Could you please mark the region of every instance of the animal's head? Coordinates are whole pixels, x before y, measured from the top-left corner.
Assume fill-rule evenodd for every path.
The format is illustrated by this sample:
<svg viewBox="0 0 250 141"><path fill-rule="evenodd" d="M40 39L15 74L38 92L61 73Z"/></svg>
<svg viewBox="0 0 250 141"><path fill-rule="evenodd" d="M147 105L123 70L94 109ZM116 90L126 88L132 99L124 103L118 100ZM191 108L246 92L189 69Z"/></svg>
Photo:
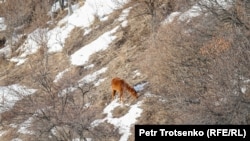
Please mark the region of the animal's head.
<svg viewBox="0 0 250 141"><path fill-rule="evenodd" d="M139 97L137 92L134 90L132 93L135 98L138 99L138 97Z"/></svg>

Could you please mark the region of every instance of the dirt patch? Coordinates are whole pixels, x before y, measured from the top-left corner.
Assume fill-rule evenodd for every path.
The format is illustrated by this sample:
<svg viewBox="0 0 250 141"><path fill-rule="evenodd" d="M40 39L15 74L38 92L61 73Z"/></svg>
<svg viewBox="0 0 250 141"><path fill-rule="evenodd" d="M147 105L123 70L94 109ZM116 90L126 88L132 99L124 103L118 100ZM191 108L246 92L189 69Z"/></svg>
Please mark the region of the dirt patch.
<svg viewBox="0 0 250 141"><path fill-rule="evenodd" d="M126 105L122 106L119 106L115 108L112 112L114 118L119 118L127 114L130 108L128 107L130 106L124 106Z"/></svg>

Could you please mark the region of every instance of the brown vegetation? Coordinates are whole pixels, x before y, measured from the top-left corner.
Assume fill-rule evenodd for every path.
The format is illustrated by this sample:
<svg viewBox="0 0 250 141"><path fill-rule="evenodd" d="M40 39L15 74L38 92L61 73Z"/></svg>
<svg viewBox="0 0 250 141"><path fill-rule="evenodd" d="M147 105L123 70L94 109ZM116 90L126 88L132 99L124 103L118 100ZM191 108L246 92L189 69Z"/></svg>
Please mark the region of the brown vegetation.
<svg viewBox="0 0 250 141"><path fill-rule="evenodd" d="M210 7L199 5L206 11L211 11L210 15L202 16L194 18L191 22L184 23L180 21L176 21L172 24L162 25L157 31L157 37L144 44L149 47L144 59L146 62L142 64L144 72L150 76L149 79L153 90L173 103L168 103L165 108L166 110L173 105L176 112L181 113L186 113L185 119L182 119L183 123L223 124L226 123L234 124L239 123L248 124L248 114L242 114L249 110L246 103L241 100L244 95L240 89L245 83L242 78L249 79L249 34L249 20L244 16L247 12L245 5L237 3L227 10L221 10L214 7ZM237 9L241 9L239 13ZM155 47L150 47L154 44Z"/></svg>
<svg viewBox="0 0 250 141"><path fill-rule="evenodd" d="M66 40L64 51L60 53L48 53L47 38L43 38L46 33L41 33L33 39L41 46L37 53L31 55L24 65L16 66L5 59L1 59L1 85L20 83L39 90L33 95L26 96L9 111L1 114L3 128L8 128L10 123L20 124L32 116L33 121L30 127L34 132L30 140L65 140L93 138L95 140L117 140L120 136L118 129L105 121L97 127L91 128L91 122L104 117L102 110L111 101L110 80L117 75L134 84L144 81L148 81L148 85L138 99L143 101L142 107L143 112L137 123L144 124L250 124L249 105L250 101L249 84L250 53L249 55L250 38L249 1L237 1L230 9L223 9L214 5L208 6L198 2L202 9L201 15L187 21L179 21L177 15L173 23L163 24L162 21L174 11L183 12L189 9L197 0L190 1L176 0L132 0L125 8L132 6L128 19L128 26L119 28L116 34L116 39L107 50L95 54L90 57L88 64L80 66L70 66L69 56L80 48L94 40L104 33L120 24L116 19L120 15L122 10L118 10L110 15L107 21L100 21L97 17L92 26L92 31L85 36L83 28L74 28ZM24 38L13 44L13 51L17 50L30 32L38 27L46 27L48 19L47 12L53 2L49 1L33 1L27 0L23 2L10 0L4 4L7 8L4 14L7 18L8 29L4 36L8 42L13 34L24 34ZM104 82L97 87L92 83L78 82L85 76L105 66L108 68L107 72L96 79L105 78ZM121 117L129 111L129 106L118 107L112 111L113 117ZM17 131L11 129L11 133L6 134L6 139L11 139L15 136L20 135ZM63 11L54 16L55 22L67 14ZM58 73L67 70L61 79L55 83L55 78ZM133 73L138 69L142 74L138 77ZM86 68L89 64L94 64L94 68ZM17 7L19 12L13 11ZM17 56L18 52L11 55ZM133 140L131 135L129 140ZM216 0L211 1L216 3Z"/></svg>

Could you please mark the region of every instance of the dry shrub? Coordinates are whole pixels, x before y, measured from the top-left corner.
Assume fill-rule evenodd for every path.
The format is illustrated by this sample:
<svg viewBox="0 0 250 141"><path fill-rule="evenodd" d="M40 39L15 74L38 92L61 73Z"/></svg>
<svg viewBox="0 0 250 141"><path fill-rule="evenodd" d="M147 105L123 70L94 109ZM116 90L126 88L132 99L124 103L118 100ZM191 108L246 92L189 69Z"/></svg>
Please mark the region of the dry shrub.
<svg viewBox="0 0 250 141"><path fill-rule="evenodd" d="M7 62L6 58L4 54L0 54L0 71L1 69L0 74L4 74L6 69L6 66L8 66L8 60Z"/></svg>
<svg viewBox="0 0 250 141"><path fill-rule="evenodd" d="M55 21L59 21L64 18L65 18L66 15L67 17L68 11L65 10L61 11L62 10L58 11L52 14L54 14L54 19ZM56 24L55 23L55 25L56 25Z"/></svg>
<svg viewBox="0 0 250 141"><path fill-rule="evenodd" d="M38 27L42 27L47 23L48 19L48 14L47 14L49 10L51 5L48 1L31 0L17 1L13 0L9 0L1 4L0 9L2 16L6 18L5 19L7 27L6 34L7 39L13 38L11 37L17 33L23 34L22 33L28 32L28 33L32 31L36 28Z"/></svg>
<svg viewBox="0 0 250 141"><path fill-rule="evenodd" d="M115 128L114 125L104 122L106 123L102 123L100 124L96 127L95 128L92 132L92 137L93 135L92 139L93 138L98 141L98 140L103 141L101 140L116 141L120 138L120 135L118 129L119 128Z"/></svg>
<svg viewBox="0 0 250 141"><path fill-rule="evenodd" d="M171 89L171 86L169 86L169 83L174 81L173 73L171 69L171 68L176 66L175 62L181 61L176 59L179 54L175 54L182 48L181 45L176 47L176 40L173 39L178 39L178 32L179 34L181 30L178 26L172 25L171 25L160 28L158 33L156 34L158 35L156 40L151 39L146 42L145 41L145 46L148 47L147 52L146 50L145 55L143 55L141 60L144 60L138 64L141 68L143 72L144 72L149 76L150 84L157 87L152 87L153 92L157 92L166 93L167 89Z"/></svg>
<svg viewBox="0 0 250 141"><path fill-rule="evenodd" d="M5 36L0 33L0 49L4 47L6 40Z"/></svg>
<svg viewBox="0 0 250 141"><path fill-rule="evenodd" d="M143 107L142 105L143 111L143 112L141 116L137 122L139 124L173 124L175 119L176 113L168 111L166 106L164 102L159 102L159 100L158 98L148 97L144 102ZM156 103L157 100L157 105Z"/></svg>
<svg viewBox="0 0 250 141"><path fill-rule="evenodd" d="M140 63L141 70L149 76L148 78L154 93L157 93L165 98L174 102L167 105L166 109L175 105L175 110L181 113L186 113L187 119L183 119L184 123L188 122L192 123L198 120L196 123L246 123L247 115L245 112L248 108L245 104L241 102L242 95L241 89L243 82L242 78L249 78L249 54L249 44L248 35L246 31L246 26L238 24L233 25L226 21L217 19L210 15L205 18L197 17L190 22L184 23L174 21L173 24L162 25L145 45L148 49ZM213 22L207 22L213 18ZM244 117L240 120L240 115ZM189 119L195 119L193 121Z"/></svg>
<svg viewBox="0 0 250 141"><path fill-rule="evenodd" d="M200 49L200 53L203 55L218 55L227 50L231 47L231 45L230 41L227 40L221 37L217 37L219 38L213 38L207 43L202 47Z"/></svg>
<svg viewBox="0 0 250 141"><path fill-rule="evenodd" d="M64 52L65 52L69 55L73 54L75 51L83 46L83 39L84 33L84 29L80 28L81 27L77 27L73 29L69 35L68 38L67 37L65 41Z"/></svg>
<svg viewBox="0 0 250 141"><path fill-rule="evenodd" d="M16 131L16 129L7 129L9 130L5 130L7 131L1 135L0 140L3 141L8 141L12 140L15 135Z"/></svg>
<svg viewBox="0 0 250 141"><path fill-rule="evenodd" d="M116 107L112 112L114 118L118 118L123 116L128 113L129 109L129 107L127 106L121 106L123 107L118 106L120 107Z"/></svg>

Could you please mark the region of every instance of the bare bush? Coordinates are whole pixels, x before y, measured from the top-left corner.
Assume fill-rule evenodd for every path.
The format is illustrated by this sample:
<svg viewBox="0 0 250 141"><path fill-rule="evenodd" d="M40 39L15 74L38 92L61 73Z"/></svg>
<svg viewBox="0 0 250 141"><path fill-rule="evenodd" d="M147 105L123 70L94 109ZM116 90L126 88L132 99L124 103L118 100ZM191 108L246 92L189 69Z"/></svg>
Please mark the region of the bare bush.
<svg viewBox="0 0 250 141"><path fill-rule="evenodd" d="M18 39L21 34L22 36L26 34L27 33L29 33L38 27L42 27L47 23L48 19L48 14L47 14L51 6L50 2L49 1L29 0L23 0L25 1L17 0L18 1L12 0L8 0L0 5L1 17L2 15L5 19L6 30L4 31L3 31L5 36L8 43L11 47L13 53L17 48L18 42L18 40L16 45L16 39Z"/></svg>
<svg viewBox="0 0 250 141"><path fill-rule="evenodd" d="M241 89L245 79L249 79L249 41L249 22L245 15L249 14L244 4L239 3L235 3L228 9L214 5L209 5L203 6L203 11L206 16L197 17L188 22L175 21L174 25L168 24L159 29L157 33L157 38L155 38L156 47L150 49L147 53L148 57L146 65L146 71L149 75L154 90L169 99L173 99L180 111L184 111L194 115L193 120L184 119L195 124L198 119L202 123L247 123L248 108L246 103L241 100L244 95ZM151 41L146 44L150 45Z"/></svg>

